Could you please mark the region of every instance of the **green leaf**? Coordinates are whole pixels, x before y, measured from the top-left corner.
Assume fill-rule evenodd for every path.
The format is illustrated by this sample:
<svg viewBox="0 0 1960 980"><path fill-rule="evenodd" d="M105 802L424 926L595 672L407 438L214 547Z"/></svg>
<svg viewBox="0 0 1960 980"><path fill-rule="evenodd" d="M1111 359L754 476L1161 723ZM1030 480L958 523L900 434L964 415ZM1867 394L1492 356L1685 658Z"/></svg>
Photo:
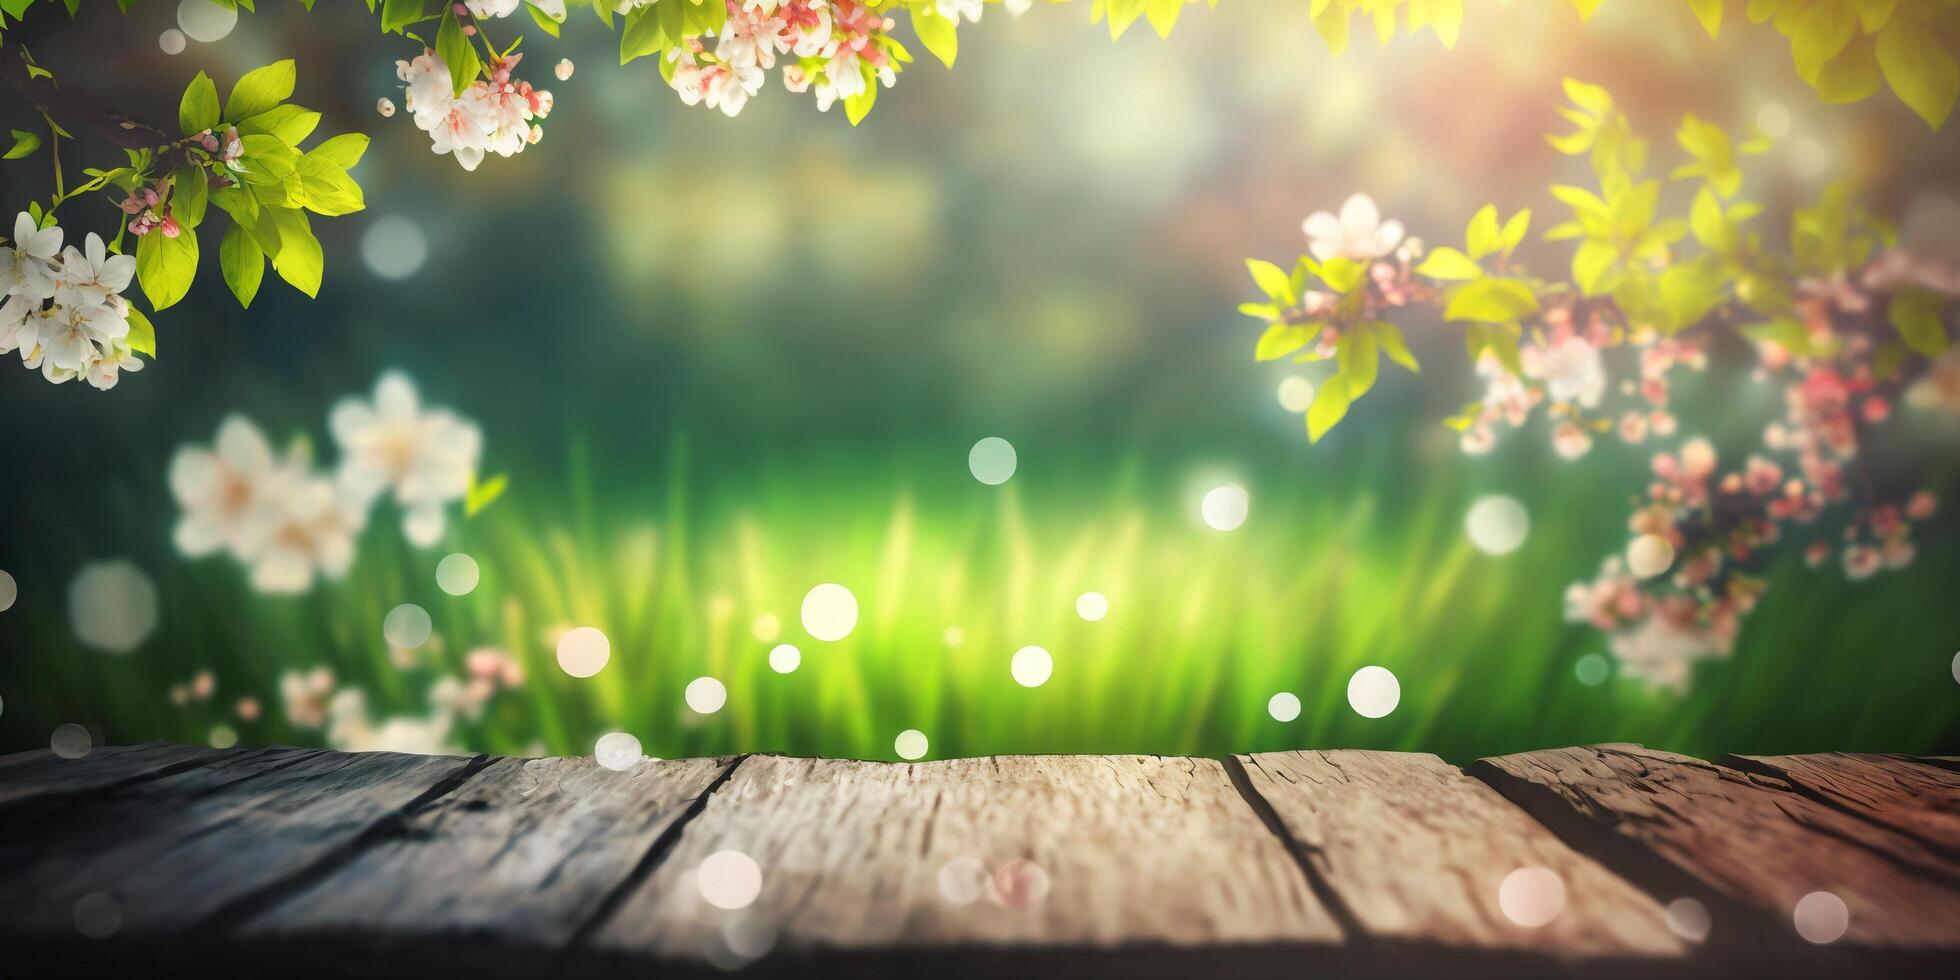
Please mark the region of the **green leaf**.
<svg viewBox="0 0 1960 980"><path fill-rule="evenodd" d="M160 311L178 302L188 291L195 276L198 258L198 245L194 230L184 227L176 238L166 237L160 229L139 237L136 256L138 281L153 310Z"/></svg>
<svg viewBox="0 0 1960 980"><path fill-rule="evenodd" d="M1343 378L1349 401L1357 400L1370 390L1377 379L1379 370L1379 352L1374 333L1367 322L1351 328L1342 335L1337 350L1339 376Z"/></svg>
<svg viewBox="0 0 1960 980"><path fill-rule="evenodd" d="M1528 232L1532 215L1531 209L1525 208L1513 215L1504 225L1499 235L1499 244L1502 255L1508 257L1522 242Z"/></svg>
<svg viewBox="0 0 1960 980"><path fill-rule="evenodd" d="M668 43L660 8L677 5L680 0L668 0L664 3L636 8L626 14L625 24L620 36L620 63L624 65L638 58L660 52Z"/></svg>
<svg viewBox="0 0 1960 980"><path fill-rule="evenodd" d="M911 19L914 31L927 50L940 60L948 68L953 67L957 55L958 41L955 23L939 15L931 5L912 8Z"/></svg>
<svg viewBox="0 0 1960 980"><path fill-rule="evenodd" d="M305 207L313 212L326 216L342 215L362 210L365 206L362 188L339 166L330 160L309 152L298 159L297 172L300 178Z"/></svg>
<svg viewBox="0 0 1960 980"><path fill-rule="evenodd" d="M227 228L220 244L220 267L227 284L242 306L248 309L263 280L265 255L249 233L239 225L235 224Z"/></svg>
<svg viewBox="0 0 1960 980"><path fill-rule="evenodd" d="M1849 44L1857 29L1856 13L1851 0L1815 0L1801 16L1791 37L1793 59L1800 77L1815 85L1825 65L1837 57Z"/></svg>
<svg viewBox="0 0 1960 980"><path fill-rule="evenodd" d="M243 120L267 111L292 96L296 79L295 62L291 59L286 59L250 71L235 84L225 103L224 118L232 120Z"/></svg>
<svg viewBox="0 0 1960 980"><path fill-rule="evenodd" d="M1927 357L1934 357L1943 353L1949 345L1943 318L1946 299L1938 293L1920 287L1907 287L1894 295L1888 309L1888 318L1902 340L1910 349Z"/></svg>
<svg viewBox="0 0 1960 980"><path fill-rule="evenodd" d="M172 184L173 188L170 204L172 213L185 227L194 228L202 223L209 200L209 185L207 175L201 168L187 164L176 171Z"/></svg>
<svg viewBox="0 0 1960 980"><path fill-rule="evenodd" d="M384 32L397 32L422 18L425 0L384 0L382 7L382 25Z"/></svg>
<svg viewBox="0 0 1960 980"><path fill-rule="evenodd" d="M292 146L274 136L263 134L241 135L241 151L240 164L246 168L239 175L245 183L259 185L279 185L294 175L298 160L298 153Z"/></svg>
<svg viewBox="0 0 1960 980"><path fill-rule="evenodd" d="M1896 94L1935 130L1939 129L1950 114L1960 93L1960 66L1936 33L1921 26L1911 25L1906 17L1896 15L1876 38L1876 58L1886 80Z"/></svg>
<svg viewBox="0 0 1960 980"><path fill-rule="evenodd" d="M333 163L344 170L352 169L361 159L369 145L371 139L363 134L355 133L339 134L326 140L307 153Z"/></svg>
<svg viewBox="0 0 1960 980"><path fill-rule="evenodd" d="M1734 250L1733 236L1719 201L1711 188L1705 184L1699 190L1691 208L1690 223L1695 238L1706 247L1724 254Z"/></svg>
<svg viewBox="0 0 1960 980"><path fill-rule="evenodd" d="M125 337L125 342L133 352L143 354L155 359L157 355L155 331L152 322L132 305L125 310L128 323L128 331Z"/></svg>
<svg viewBox="0 0 1960 980"><path fill-rule="evenodd" d="M1515 279L1501 278L1486 278L1473 281L1456 288L1451 295L1445 311L1445 319L1497 323L1513 322L1540 309L1536 296L1528 285Z"/></svg>
<svg viewBox="0 0 1960 980"><path fill-rule="evenodd" d="M263 212L264 219L278 231L279 249L273 259L274 268L284 280L311 298L316 296L323 274L323 257L320 244L311 231L309 222L304 213L295 209L267 207Z"/></svg>
<svg viewBox="0 0 1960 980"><path fill-rule="evenodd" d="M470 476L465 499L465 517L473 517L498 499L507 490L508 482L508 474L498 474L486 480L479 482L474 471Z"/></svg>
<svg viewBox="0 0 1960 980"><path fill-rule="evenodd" d="M201 70L192 80L182 94L178 111L178 119L182 135L189 136L214 128L219 123L219 106L217 92L214 82Z"/></svg>
<svg viewBox="0 0 1960 980"><path fill-rule="evenodd" d="M1322 324L1292 324L1276 323L1269 326L1257 342L1255 349L1255 360L1262 362L1279 359L1307 346L1320 331Z"/></svg>
<svg viewBox="0 0 1960 980"><path fill-rule="evenodd" d="M1402 332L1395 324L1385 321L1373 321L1369 325L1375 333L1382 352L1394 362L1412 373L1420 373L1420 366L1407 344Z"/></svg>
<svg viewBox="0 0 1960 980"><path fill-rule="evenodd" d="M241 134L263 134L273 136L290 145L296 146L313 132L321 117L320 113L295 104L283 104L236 123Z"/></svg>
<svg viewBox="0 0 1960 980"><path fill-rule="evenodd" d="M549 35L555 38L560 35L560 26L558 22L552 19L538 8L527 3L526 8L536 24Z"/></svg>
<svg viewBox="0 0 1960 980"><path fill-rule="evenodd" d="M1297 301L1297 297L1292 291L1288 275L1273 263L1258 259L1246 259L1246 265L1258 288L1277 303L1284 305L1290 305Z"/></svg>
<svg viewBox="0 0 1960 980"><path fill-rule="evenodd" d="M1325 381L1318 389L1307 413L1305 422L1311 443L1317 443L1324 434L1340 422L1346 415L1351 402L1343 375L1337 374Z"/></svg>
<svg viewBox="0 0 1960 980"><path fill-rule="evenodd" d="M473 42L462 33L458 17L446 11L441 16L435 48L437 54L449 68L454 95L460 96L476 79L480 73L481 64Z"/></svg>
<svg viewBox="0 0 1960 980"><path fill-rule="evenodd" d="M4 155L0 155L0 159L10 160L23 158L33 153L42 143L42 139L38 133L14 129L10 131L15 141L13 145Z"/></svg>
<svg viewBox="0 0 1960 980"><path fill-rule="evenodd" d="M1574 280L1586 296L1596 296L1611 290L1607 275L1619 256L1616 249L1608 243L1594 239L1589 239L1581 243L1574 256L1572 268Z"/></svg>
<svg viewBox="0 0 1960 980"><path fill-rule="evenodd" d="M868 114L875 103L880 85L875 79L870 79L866 84L862 93L846 99L844 105L849 122L854 126L861 122Z"/></svg>
<svg viewBox="0 0 1960 980"><path fill-rule="evenodd" d="M1455 281L1476 279L1484 276L1484 271L1478 263L1458 250L1447 247L1439 247L1430 252L1415 270L1417 274L1438 280Z"/></svg>
<svg viewBox="0 0 1960 980"><path fill-rule="evenodd" d="M1500 232L1495 205L1487 205L1477 211L1467 226L1466 233L1467 252L1471 259L1479 259L1498 250L1501 246L1500 241Z"/></svg>
<svg viewBox="0 0 1960 980"><path fill-rule="evenodd" d="M1333 291L1344 295L1353 291L1355 287L1361 283L1366 273L1366 264L1343 256L1337 256L1320 265L1317 274Z"/></svg>

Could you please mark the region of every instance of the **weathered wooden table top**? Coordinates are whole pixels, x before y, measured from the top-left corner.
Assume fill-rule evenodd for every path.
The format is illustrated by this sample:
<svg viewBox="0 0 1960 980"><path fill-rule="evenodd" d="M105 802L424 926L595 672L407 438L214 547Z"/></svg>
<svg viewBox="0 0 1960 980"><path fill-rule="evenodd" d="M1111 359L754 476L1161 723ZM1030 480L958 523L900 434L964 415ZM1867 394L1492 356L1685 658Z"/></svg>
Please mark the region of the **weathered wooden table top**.
<svg viewBox="0 0 1960 980"><path fill-rule="evenodd" d="M1960 976L1960 760L1889 755L1731 756L1714 763L1622 744L1487 758L1462 771L1430 755L1363 751L1287 752L1215 759L1138 756L1019 756L901 764L765 756L656 761L613 772L586 758L432 757L277 748L222 751L152 743L97 750L77 761L38 751L0 758L0 974L362 974L711 973L735 968L770 974L1139 976L1843 974Z"/></svg>

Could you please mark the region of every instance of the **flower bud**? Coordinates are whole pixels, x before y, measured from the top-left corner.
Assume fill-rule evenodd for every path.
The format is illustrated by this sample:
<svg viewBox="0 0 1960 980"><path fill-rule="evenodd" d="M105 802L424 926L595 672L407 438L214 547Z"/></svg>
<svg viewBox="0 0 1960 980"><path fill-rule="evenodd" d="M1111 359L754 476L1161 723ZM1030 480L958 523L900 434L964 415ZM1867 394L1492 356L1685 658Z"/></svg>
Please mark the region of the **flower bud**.
<svg viewBox="0 0 1960 980"><path fill-rule="evenodd" d="M554 73L557 78L562 81L567 80L572 76L574 69L574 64L569 58L559 61L554 69Z"/></svg>
<svg viewBox="0 0 1960 980"><path fill-rule="evenodd" d="M378 100L376 108L378 113L383 117L392 117L395 112L395 105L390 99L383 97Z"/></svg>

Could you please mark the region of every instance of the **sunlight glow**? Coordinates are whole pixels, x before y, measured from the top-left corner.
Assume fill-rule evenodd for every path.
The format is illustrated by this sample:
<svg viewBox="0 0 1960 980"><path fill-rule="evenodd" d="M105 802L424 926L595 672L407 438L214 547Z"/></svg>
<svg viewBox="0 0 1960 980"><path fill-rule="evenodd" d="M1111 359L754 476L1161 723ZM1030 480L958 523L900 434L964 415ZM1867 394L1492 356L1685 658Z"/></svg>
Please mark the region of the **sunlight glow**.
<svg viewBox="0 0 1960 980"><path fill-rule="evenodd" d="M559 639L556 649L557 663L566 673L574 677L584 678L594 676L608 664L610 653L610 644L605 634L597 628L587 626L570 629Z"/></svg>
<svg viewBox="0 0 1960 980"><path fill-rule="evenodd" d="M1494 495L1481 498L1474 502L1466 517L1466 531L1472 543L1478 550L1493 556L1507 555L1521 546L1528 536L1530 523L1527 511L1520 502L1510 496Z"/></svg>
<svg viewBox="0 0 1960 980"><path fill-rule="evenodd" d="M1525 928L1538 928L1550 923L1562 912L1566 899L1566 888L1560 876L1552 870L1542 867L1530 866L1514 870L1503 879L1498 892L1499 907L1507 919Z"/></svg>
<svg viewBox="0 0 1960 980"><path fill-rule="evenodd" d="M969 453L969 470L977 481L989 485L1002 485L1014 475L1017 468L1017 455L1013 446L1003 438L991 436L982 439L974 444Z"/></svg>
<svg viewBox="0 0 1960 980"><path fill-rule="evenodd" d="M801 608L801 620L806 631L817 640L835 642L849 635L857 623L859 610L856 598L845 586L834 583L825 583L812 588L806 595Z"/></svg>
<svg viewBox="0 0 1960 980"><path fill-rule="evenodd" d="M1205 495L1201 504L1201 514L1206 524L1215 530L1224 531L1235 530L1245 522L1249 513L1249 496L1242 486L1232 484L1214 488Z"/></svg>
<svg viewBox="0 0 1960 980"><path fill-rule="evenodd" d="M1025 687L1034 688L1042 685L1051 677L1053 666L1052 657L1044 648L1030 645L1022 648L1013 655L1010 666L1010 671L1015 681Z"/></svg>
<svg viewBox="0 0 1960 980"><path fill-rule="evenodd" d="M781 635L781 621L775 614L766 612L756 616L751 624L751 633L757 641L766 643L775 641Z"/></svg>
<svg viewBox="0 0 1960 980"><path fill-rule="evenodd" d="M684 692L685 701L691 710L703 715L716 713L725 705L727 698L727 691L722 682L712 676L701 676L690 682Z"/></svg>
<svg viewBox="0 0 1960 980"><path fill-rule="evenodd" d="M1380 718L1392 713L1399 703L1400 693L1399 681L1393 673L1381 666L1369 665L1361 668L1352 675L1347 688L1347 698L1353 710L1366 718Z"/></svg>

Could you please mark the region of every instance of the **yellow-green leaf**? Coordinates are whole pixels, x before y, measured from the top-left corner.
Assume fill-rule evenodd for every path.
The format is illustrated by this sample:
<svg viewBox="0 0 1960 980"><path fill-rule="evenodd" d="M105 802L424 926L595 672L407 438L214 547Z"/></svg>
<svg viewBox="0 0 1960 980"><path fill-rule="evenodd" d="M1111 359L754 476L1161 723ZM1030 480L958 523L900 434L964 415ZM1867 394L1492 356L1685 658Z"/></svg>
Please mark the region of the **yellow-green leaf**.
<svg viewBox="0 0 1960 980"><path fill-rule="evenodd" d="M1921 27L1911 26L1905 17L1895 16L1876 38L1876 58L1886 80L1898 97L1935 129L1939 129L1950 114L1960 93L1960 66L1935 32Z"/></svg>
<svg viewBox="0 0 1960 980"><path fill-rule="evenodd" d="M1485 274L1480 265L1460 251L1447 247L1439 247L1430 252L1415 270L1417 274L1438 280L1455 281L1477 279Z"/></svg>

